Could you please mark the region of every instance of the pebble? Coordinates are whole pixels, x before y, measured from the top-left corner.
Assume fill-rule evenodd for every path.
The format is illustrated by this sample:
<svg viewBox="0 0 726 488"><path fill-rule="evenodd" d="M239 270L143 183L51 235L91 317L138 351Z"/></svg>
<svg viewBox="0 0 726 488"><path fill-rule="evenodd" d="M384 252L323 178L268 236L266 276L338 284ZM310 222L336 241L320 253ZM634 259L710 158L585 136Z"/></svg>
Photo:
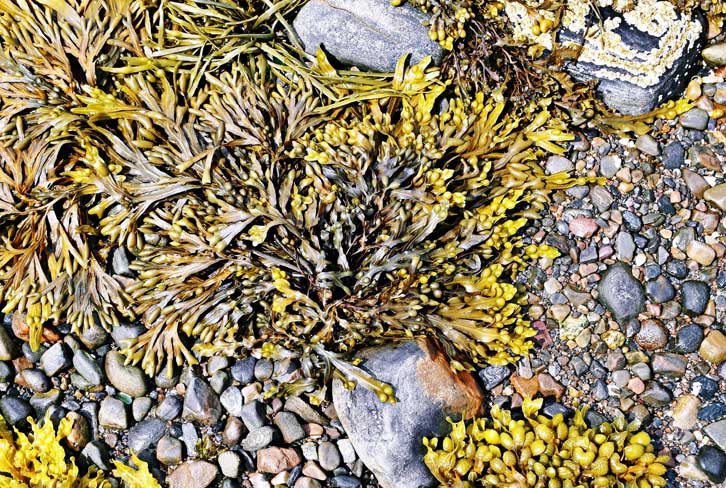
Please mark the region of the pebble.
<svg viewBox="0 0 726 488"><path fill-rule="evenodd" d="M695 197L699 198L703 197L705 192L710 186L706 180L699 174L687 168L682 171L683 178L687 186L690 191Z"/></svg>
<svg viewBox="0 0 726 488"><path fill-rule="evenodd" d="M553 155L548 158L545 164L545 170L547 174L552 174L562 172L564 171L567 172L571 171L575 168L573 162L569 159L563 156Z"/></svg>
<svg viewBox="0 0 726 488"><path fill-rule="evenodd" d="M270 379L273 373L274 367L273 363L268 360L264 359L256 361L254 369L254 375L256 379L260 381L264 381Z"/></svg>
<svg viewBox="0 0 726 488"><path fill-rule="evenodd" d="M167 478L167 483L169 488L205 488L212 484L212 483L217 476L218 470L217 466L209 462L201 460L194 461L182 464L172 471Z"/></svg>
<svg viewBox="0 0 726 488"><path fill-rule="evenodd" d="M41 366L47 375L51 377L69 368L72 363L72 353L69 347L60 341L52 346L41 355L40 362Z"/></svg>
<svg viewBox="0 0 726 488"><path fill-rule="evenodd" d="M617 234L615 242L615 249L619 260L627 262L632 261L635 251L635 243L630 233L622 231Z"/></svg>
<svg viewBox="0 0 726 488"><path fill-rule="evenodd" d="M26 400L8 395L3 395L0 399L0 410L6 422L11 426L20 426L25 424L27 417L32 416L33 410L30 404Z"/></svg>
<svg viewBox="0 0 726 488"><path fill-rule="evenodd" d="M635 342L642 348L649 351L652 351L664 348L667 344L669 335L666 329L659 320L649 319L642 322L640 330L634 337Z"/></svg>
<svg viewBox="0 0 726 488"><path fill-rule="evenodd" d="M135 421L139 422L143 420L151 409L153 402L149 397L138 397L133 400L132 405L132 415Z"/></svg>
<svg viewBox="0 0 726 488"><path fill-rule="evenodd" d="M663 152L663 159L662 157L663 164L666 169L677 169L682 166L685 158L685 150L682 144L677 141L673 141L665 146Z"/></svg>
<svg viewBox="0 0 726 488"><path fill-rule="evenodd" d="M704 337L703 329L698 324L689 324L678 329L675 346L677 352L682 353L691 353L697 351Z"/></svg>
<svg viewBox="0 0 726 488"><path fill-rule="evenodd" d="M253 382L255 379L255 371L256 359L253 357L249 357L237 361L232 367L231 370L232 377L242 385L246 385Z"/></svg>
<svg viewBox="0 0 726 488"><path fill-rule="evenodd" d="M680 378L685 374L688 363L686 357L678 354L662 352L659 352L654 354L651 366L654 374L666 376L670 378Z"/></svg>
<svg viewBox="0 0 726 488"><path fill-rule="evenodd" d="M284 409L295 414L306 422L322 425L328 425L328 419L320 414L299 396L292 396L287 399L285 403Z"/></svg>
<svg viewBox="0 0 726 488"><path fill-rule="evenodd" d="M709 116L707 112L699 108L692 108L681 115L679 120L681 125L682 126L689 129L700 130L706 129L709 120Z"/></svg>
<svg viewBox="0 0 726 488"><path fill-rule="evenodd" d="M692 315L700 315L705 311L710 297L710 287L705 282L691 280L683 282L681 289L681 303L683 310Z"/></svg>
<svg viewBox="0 0 726 488"><path fill-rule="evenodd" d="M657 276L657 278L646 283L646 292L652 303L658 303L656 304L667 302L676 297L676 290L668 278L663 275Z"/></svg>
<svg viewBox="0 0 726 488"><path fill-rule="evenodd" d="M595 219L584 217L579 217L572 219L569 223L569 232L578 237L585 238L591 237L597 231L599 227Z"/></svg>
<svg viewBox="0 0 726 488"><path fill-rule="evenodd" d="M228 388L221 394L220 399L221 404L230 415L237 417L242 417L242 408L244 404L244 400L241 392L239 388L233 386Z"/></svg>
<svg viewBox="0 0 726 488"><path fill-rule="evenodd" d="M700 448L697 458L698 466L708 477L713 483L721 483L726 481L726 455L722 450L712 446L707 445Z"/></svg>
<svg viewBox="0 0 726 488"><path fill-rule="evenodd" d="M362 488L361 482L356 478L351 476L343 475L334 476L330 481L333 488Z"/></svg>
<svg viewBox="0 0 726 488"><path fill-rule="evenodd" d="M640 396L641 400L648 405L655 407L661 407L669 404L673 400L672 392L656 381L649 381L644 392Z"/></svg>
<svg viewBox="0 0 726 488"><path fill-rule="evenodd" d="M222 413L222 407L217 395L203 379L194 376L189 382L184 398L183 409L182 414L183 418L197 422L204 425L210 425L216 423L219 419Z"/></svg>
<svg viewBox="0 0 726 488"><path fill-rule="evenodd" d="M334 471L341 463L341 455L338 449L334 443L327 441L319 443L318 450L318 461L322 469L329 471Z"/></svg>
<svg viewBox="0 0 726 488"><path fill-rule="evenodd" d="M103 371L94 358L87 352L79 349L73 356L72 361L73 366L80 375L91 385L98 386L102 384L104 380L104 375Z"/></svg>
<svg viewBox="0 0 726 488"><path fill-rule="evenodd" d="M601 174L607 178L612 178L621 169L622 165L622 161L619 156L615 155L608 155L603 157L600 161L600 165L599 169Z"/></svg>
<svg viewBox="0 0 726 488"><path fill-rule="evenodd" d="M692 393L697 395L704 400L709 400L714 397L718 390L718 382L706 376L700 375L691 380L691 389Z"/></svg>
<svg viewBox="0 0 726 488"><path fill-rule="evenodd" d="M695 395L688 394L678 397L672 408L673 425L677 428L684 430L689 430L695 426L698 420L697 414L701 405L701 400Z"/></svg>
<svg viewBox="0 0 726 488"><path fill-rule="evenodd" d="M156 418L150 418L138 423L131 428L128 433L128 445L134 452L139 453L153 446L159 441L166 431L166 424L162 421Z"/></svg>
<svg viewBox="0 0 726 488"><path fill-rule="evenodd" d="M218 457L218 463L223 475L229 478L238 478L242 470L242 462L240 456L233 451L223 451Z"/></svg>
<svg viewBox="0 0 726 488"><path fill-rule="evenodd" d="M708 266L712 264L716 257L716 253L712 247L700 241L693 240L689 242L687 249L687 256L703 266Z"/></svg>
<svg viewBox="0 0 726 488"><path fill-rule="evenodd" d="M9 361L16 358L20 353L21 350L14 338L8 333L4 326L0 326L0 361Z"/></svg>
<svg viewBox="0 0 726 488"><path fill-rule="evenodd" d="M641 283L634 278L629 267L621 264L611 265L602 278L598 287L599 294L598 299L604 306L608 308L617 320L621 320L633 317L644 310L645 304L645 296Z"/></svg>
<svg viewBox="0 0 726 488"><path fill-rule="evenodd" d="M156 459L161 463L168 466L180 463L183 457L184 450L183 443L178 439L168 435L164 435L158 442L156 449Z"/></svg>
<svg viewBox="0 0 726 488"><path fill-rule="evenodd" d="M294 413L283 411L274 416L274 423L281 433L285 442L290 444L305 437L305 432Z"/></svg>
<svg viewBox="0 0 726 488"><path fill-rule="evenodd" d="M35 392L44 393L51 389L52 384L50 380L43 370L34 368L27 368L21 371L21 375L27 386Z"/></svg>
<svg viewBox="0 0 726 488"><path fill-rule="evenodd" d="M110 351L106 354L105 361L105 373L110 383L117 389L133 397L140 397L145 395L148 391L146 377L140 368L133 366L124 366L125 357L116 351Z"/></svg>
<svg viewBox="0 0 726 488"><path fill-rule="evenodd" d="M263 473L276 474L286 470L289 470L298 465L302 462L297 450L293 448L270 447L257 451L257 470Z"/></svg>
<svg viewBox="0 0 726 488"><path fill-rule="evenodd" d="M265 423L265 409L263 404L256 400L254 400L240 407L240 414L239 416L247 428L247 429L251 431L263 426Z"/></svg>
<svg viewBox="0 0 726 488"><path fill-rule="evenodd" d="M703 407L699 412L698 416L699 420L707 422L712 422L726 416L726 405L719 403L713 403Z"/></svg>
<svg viewBox="0 0 726 488"><path fill-rule="evenodd" d="M176 395L167 395L161 403L157 406L156 411L157 417L166 421L170 421L178 418L182 411L183 407L181 399Z"/></svg>
<svg viewBox="0 0 726 488"><path fill-rule="evenodd" d="M714 330L707 334L699 349L699 354L702 358L711 363L718 364L726 360L726 336L720 331Z"/></svg>
<svg viewBox="0 0 726 488"><path fill-rule="evenodd" d="M101 402L98 417L99 424L103 427L113 429L127 429L129 421L127 411L125 405L118 399L108 396Z"/></svg>
<svg viewBox="0 0 726 488"><path fill-rule="evenodd" d="M658 156L660 152L659 144L652 136L648 134L640 135L636 140L636 147L642 152L649 155L654 156Z"/></svg>
<svg viewBox="0 0 726 488"><path fill-rule="evenodd" d="M706 190L703 195L703 198L708 202L722 211L726 212L726 182L715 186Z"/></svg>
<svg viewBox="0 0 726 488"><path fill-rule="evenodd" d="M277 437L279 435L277 430L270 426L264 426L250 431L241 444L244 449L248 451L256 451L264 448L270 445Z"/></svg>

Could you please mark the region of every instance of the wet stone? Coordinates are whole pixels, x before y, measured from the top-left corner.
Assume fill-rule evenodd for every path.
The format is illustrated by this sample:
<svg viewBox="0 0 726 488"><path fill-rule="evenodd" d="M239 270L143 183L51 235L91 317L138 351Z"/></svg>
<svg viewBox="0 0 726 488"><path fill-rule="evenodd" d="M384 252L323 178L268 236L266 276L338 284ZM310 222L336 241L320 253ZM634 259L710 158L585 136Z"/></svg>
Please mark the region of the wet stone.
<svg viewBox="0 0 726 488"><path fill-rule="evenodd" d="M305 437L305 432L299 422L295 414L283 411L278 413L274 418L274 422L281 433L285 442L290 444Z"/></svg>
<svg viewBox="0 0 726 488"><path fill-rule="evenodd" d="M660 275L656 279L646 282L646 292L652 303L663 303L672 300L676 295L676 291L669 279L666 276Z"/></svg>
<svg viewBox="0 0 726 488"><path fill-rule="evenodd" d="M166 430L166 424L162 421L156 418L149 418L131 427L128 434L128 446L135 452L140 452L154 446L164 434Z"/></svg>
<svg viewBox="0 0 726 488"><path fill-rule="evenodd" d="M700 315L705 311L710 297L710 288L707 283L691 280L683 282L681 290L681 305L686 312L692 315Z"/></svg>
<svg viewBox="0 0 726 488"><path fill-rule="evenodd" d="M246 404L241 407L239 416L247 428L251 431L263 426L265 423L265 409L263 404L256 400L254 400Z"/></svg>
<svg viewBox="0 0 726 488"><path fill-rule="evenodd" d="M140 397L133 400L132 405L132 414L134 419L138 422L142 421L146 416L150 410L152 406L152 400L147 397Z"/></svg>
<svg viewBox="0 0 726 488"><path fill-rule="evenodd" d="M645 295L641 283L633 277L629 267L623 265L617 264L610 267L605 273L598 287L599 296L598 299L604 306L610 310L614 317L618 320L622 320L633 317L644 310L645 302Z"/></svg>
<svg viewBox="0 0 726 488"><path fill-rule="evenodd" d="M253 452L266 447L270 445L279 435L277 430L270 426L264 426L250 431L241 444L245 450Z"/></svg>
<svg viewBox="0 0 726 488"><path fill-rule="evenodd" d="M722 418L726 416L726 405L719 403L712 403L702 407L699 412L698 415L699 420L706 422L713 422Z"/></svg>
<svg viewBox="0 0 726 488"><path fill-rule="evenodd" d="M682 144L678 140L665 145L663 152L663 164L666 169L677 169L682 166L685 158L685 150Z"/></svg>
<svg viewBox="0 0 726 488"><path fill-rule="evenodd" d="M635 335L634 339L639 346L644 349L650 351L661 349L667 345L669 333L660 321L653 319L649 319L642 322L639 332Z"/></svg>
<svg viewBox="0 0 726 488"><path fill-rule="evenodd" d="M649 381L645 391L640 395L640 399L646 404L656 407L661 407L670 403L673 398L672 392L668 389L656 381Z"/></svg>
<svg viewBox="0 0 726 488"><path fill-rule="evenodd" d="M144 396L148 390L145 376L143 372L140 368L132 366L124 366L125 357L116 351L111 351L106 354L105 361L105 369L106 375L110 383L117 389L133 397L137 397Z"/></svg>
<svg viewBox="0 0 726 488"><path fill-rule="evenodd" d="M128 428L128 416L125 405L119 400L110 396L101 401L98 417L99 424L103 427L113 429L124 429Z"/></svg>
<svg viewBox="0 0 726 488"><path fill-rule="evenodd" d="M689 324L678 329L675 347L677 352L682 353L691 353L697 351L704 337L703 329L698 324Z"/></svg>
<svg viewBox="0 0 726 488"><path fill-rule="evenodd" d="M507 366L491 365L479 371L478 375L482 381L483 385L486 390L491 390L498 385L505 381L510 376L511 372Z"/></svg>
<svg viewBox="0 0 726 488"><path fill-rule="evenodd" d="M256 359L253 357L248 357L238 361L231 367L231 372L233 379L244 385L251 383L255 380L255 369Z"/></svg>
<svg viewBox="0 0 726 488"><path fill-rule="evenodd" d="M222 408L218 396L209 386L205 381L194 376L190 381L185 394L182 414L185 419L191 420L206 425L210 425L216 423L219 419L222 413Z"/></svg>
<svg viewBox="0 0 726 488"><path fill-rule="evenodd" d="M697 460L699 468L707 475L709 479L715 483L721 483L726 481L726 455L722 450L715 447L706 445L702 447L698 453Z"/></svg>
<svg viewBox="0 0 726 488"><path fill-rule="evenodd" d="M691 385L691 391L702 399L705 400L711 400L718 391L718 382L706 376L700 375L692 380Z"/></svg>
<svg viewBox="0 0 726 488"><path fill-rule="evenodd" d="M168 466L180 463L183 457L183 451L184 449L183 444L180 440L168 435L161 437L156 448L156 459L161 463Z"/></svg>
<svg viewBox="0 0 726 488"><path fill-rule="evenodd" d="M218 473L218 469L216 465L206 461L198 460L182 464L172 471L167 478L167 483L169 488L205 488L212 484Z"/></svg>
<svg viewBox="0 0 726 488"><path fill-rule="evenodd" d="M95 386L102 385L104 378L104 374L102 369L93 357L88 352L81 350L77 350L73 356L72 363L77 372L90 384Z"/></svg>
<svg viewBox="0 0 726 488"><path fill-rule="evenodd" d="M244 401L242 394L239 388L232 386L225 390L220 397L220 401L222 405L229 414L236 417L240 417L242 414L242 408Z"/></svg>
<svg viewBox="0 0 726 488"><path fill-rule="evenodd" d="M23 370L21 374L28 387L35 392L41 392L39 393L47 392L52 386L51 382L47 375L40 369L32 368L28 368Z"/></svg>
<svg viewBox="0 0 726 488"><path fill-rule="evenodd" d="M175 395L167 395L164 399L158 406L156 410L156 414L160 419L168 421L176 419L181 414L183 406L181 399Z"/></svg>
<svg viewBox="0 0 726 488"><path fill-rule="evenodd" d="M709 116L707 112L699 108L693 108L681 115L679 120L681 125L682 126L689 129L700 130L706 129L709 120Z"/></svg>
<svg viewBox="0 0 726 488"><path fill-rule="evenodd" d="M653 356L652 365L653 373L657 375L663 375L672 378L681 378L685 373L688 362L685 356L672 353L657 353Z"/></svg>

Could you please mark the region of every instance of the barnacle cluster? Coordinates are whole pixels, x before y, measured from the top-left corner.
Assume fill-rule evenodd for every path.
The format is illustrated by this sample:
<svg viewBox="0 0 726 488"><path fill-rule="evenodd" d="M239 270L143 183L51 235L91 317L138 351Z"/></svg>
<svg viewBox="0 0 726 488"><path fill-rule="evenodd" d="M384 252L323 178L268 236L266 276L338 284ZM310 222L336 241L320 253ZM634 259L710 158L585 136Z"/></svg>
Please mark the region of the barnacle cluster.
<svg viewBox="0 0 726 488"><path fill-rule="evenodd" d="M9 488L110 488L113 487L103 472L92 469L82 475L73 457L68 458L61 441L71 433L72 421L68 418L61 419L56 430L50 418L47 414L41 425L37 425L30 417L28 420L33 431L28 435L18 431L13 435L0 415L0 487ZM149 471L146 463L132 455L130 460L136 468L115 460L113 474L127 488L160 488L159 484Z"/></svg>
<svg viewBox="0 0 726 488"><path fill-rule="evenodd" d="M648 434L640 430L637 421L627 424L622 416L593 428L585 423L585 409L576 410L572 419L566 419L561 412L550 418L539 412L543 402L541 398L536 400L525 399L522 408L523 418L518 419L511 411L494 406L489 418L480 418L469 421L452 422L452 432L445 438L423 439L427 450L424 461L441 485L465 488L481 486L489 487L574 488L602 488L616 486L631 488L663 487L667 484L664 477L669 456L658 456Z"/></svg>

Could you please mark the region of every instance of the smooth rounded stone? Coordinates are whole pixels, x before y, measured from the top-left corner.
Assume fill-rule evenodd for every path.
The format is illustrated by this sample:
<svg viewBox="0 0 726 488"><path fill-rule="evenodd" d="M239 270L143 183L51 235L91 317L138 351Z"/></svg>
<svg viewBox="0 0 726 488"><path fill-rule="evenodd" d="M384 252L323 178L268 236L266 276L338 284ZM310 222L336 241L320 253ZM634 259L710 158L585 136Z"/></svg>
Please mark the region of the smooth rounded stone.
<svg viewBox="0 0 726 488"><path fill-rule="evenodd" d="M697 198L701 198L704 194L707 189L710 188L710 184L698 173L687 168L682 169L682 176L690 192Z"/></svg>
<svg viewBox="0 0 726 488"><path fill-rule="evenodd" d="M651 370L649 365L645 363L638 363L634 364L630 367L632 374L644 381L647 381L651 379Z"/></svg>
<svg viewBox="0 0 726 488"><path fill-rule="evenodd" d="M178 418L182 411L183 406L182 401L177 395L167 395L161 403L156 407L156 416L163 420L170 421Z"/></svg>
<svg viewBox="0 0 726 488"><path fill-rule="evenodd" d="M274 364L269 360L263 359L259 360L255 363L254 374L256 379L263 382L271 378L274 370Z"/></svg>
<svg viewBox="0 0 726 488"><path fill-rule="evenodd" d="M46 392L51 389L52 384L49 378L41 369L31 368L26 368L20 373L28 387L35 392L39 392L41 393Z"/></svg>
<svg viewBox="0 0 726 488"><path fill-rule="evenodd" d="M113 429L127 429L129 421L127 411L124 403L114 397L108 396L101 402L98 416L98 420L101 427Z"/></svg>
<svg viewBox="0 0 726 488"><path fill-rule="evenodd" d="M687 252L688 257L692 259L702 266L708 266L712 264L716 257L716 253L712 247L707 244L696 240L693 240L688 243Z"/></svg>
<svg viewBox="0 0 726 488"><path fill-rule="evenodd" d="M95 440L88 443L81 452L81 459L89 466L94 465L103 470L110 471L113 467L110 461L109 449L106 444L97 440Z"/></svg>
<svg viewBox="0 0 726 488"><path fill-rule="evenodd" d="M146 395L148 390L146 377L140 368L133 366L124 366L125 357L117 351L110 351L106 354L105 361L105 372L109 381L116 389L133 397L140 397Z"/></svg>
<svg viewBox="0 0 726 488"><path fill-rule="evenodd" d="M652 416L648 408L641 404L637 404L629 410L628 415L628 421L636 421L640 422L641 427L650 424Z"/></svg>
<svg viewBox="0 0 726 488"><path fill-rule="evenodd" d="M635 243L631 234L625 231L621 231L616 235L615 244L615 248L617 257L619 260L628 262L633 260L635 250Z"/></svg>
<svg viewBox="0 0 726 488"><path fill-rule="evenodd" d="M225 445L231 446L238 443L241 439L244 428L243 423L239 419L235 417L229 416L225 422L225 426L222 432L222 440Z"/></svg>
<svg viewBox="0 0 726 488"><path fill-rule="evenodd" d="M14 378L14 371L12 367L6 362L0 361L0 383L4 383L9 381Z"/></svg>
<svg viewBox="0 0 726 488"><path fill-rule="evenodd" d="M629 372L624 370L620 370L612 372L612 379L614 384L621 388L626 387L631 377Z"/></svg>
<svg viewBox="0 0 726 488"><path fill-rule="evenodd" d="M699 348L699 355L709 363L718 364L726 361L726 337L720 330L712 330L706 335Z"/></svg>
<svg viewBox="0 0 726 488"><path fill-rule="evenodd" d="M700 399L694 395L689 394L678 397L672 409L673 425L677 428L684 430L689 430L695 426L698 420L697 414L701 405Z"/></svg>
<svg viewBox="0 0 726 488"><path fill-rule="evenodd" d="M255 371L256 359L253 357L249 357L237 361L231 368L231 373L234 380L238 381L241 385L246 385L255 381Z"/></svg>
<svg viewBox="0 0 726 488"><path fill-rule="evenodd" d="M685 128L697 130L704 130L708 127L709 116L707 112L700 108L694 107L681 115L679 119L680 124Z"/></svg>
<svg viewBox="0 0 726 488"><path fill-rule="evenodd" d="M154 382L158 388L170 389L175 387L179 382L180 378L178 374L171 374L171 377L168 371L160 371L154 378Z"/></svg>
<svg viewBox="0 0 726 488"><path fill-rule="evenodd" d="M705 481L709 481L708 476L699 468L696 456L691 455L685 457L678 467L678 475L687 480Z"/></svg>
<svg viewBox="0 0 726 488"><path fill-rule="evenodd" d="M88 420L85 416L78 412L71 411L65 417L71 421L71 430L66 439L66 441L71 449L75 451L81 451L91 439L91 427Z"/></svg>
<svg viewBox="0 0 726 488"><path fill-rule="evenodd" d="M643 349L650 351L661 349L667 346L669 335L667 330L660 321L653 319L646 319L641 324L640 330L634 337L635 342Z"/></svg>
<svg viewBox="0 0 726 488"><path fill-rule="evenodd" d="M645 304L645 295L641 283L633 277L629 266L621 264L616 264L609 267L603 276L598 286L598 290L599 294L598 299L613 315L615 319L619 321L634 317L644 310Z"/></svg>
<svg viewBox="0 0 726 488"><path fill-rule="evenodd" d="M666 272L672 276L679 279L684 279L688 274L688 270L687 266L685 262L681 260L674 260L666 263Z"/></svg>
<svg viewBox="0 0 726 488"><path fill-rule="evenodd" d="M289 470L300 464L302 460L297 450L293 448L270 447L257 451L257 471L270 474L277 474L283 471Z"/></svg>
<svg viewBox="0 0 726 488"><path fill-rule="evenodd" d="M511 373L510 369L506 366L494 365L490 365L479 371L478 375L482 382L485 390L491 390L508 379Z"/></svg>
<svg viewBox="0 0 726 488"><path fill-rule="evenodd" d="M338 475L330 479L331 487L336 488L363 488L360 480L352 476L344 475Z"/></svg>
<svg viewBox="0 0 726 488"><path fill-rule="evenodd" d="M561 172L568 172L573 170L574 166L573 162L569 159L565 157L557 155L551 155L547 160L545 164L545 172L550 175Z"/></svg>
<svg viewBox="0 0 726 488"><path fill-rule="evenodd" d="M183 418L197 422L204 425L210 425L216 423L219 419L222 413L222 407L217 395L203 379L194 376L189 382L185 394L183 408Z"/></svg>
<svg viewBox="0 0 726 488"><path fill-rule="evenodd" d="M244 423L248 430L252 431L253 430L263 426L265 423L266 417L264 404L263 404L257 400L253 400L250 402L241 406L239 416Z"/></svg>
<svg viewBox="0 0 726 488"><path fill-rule="evenodd" d="M18 357L21 353L21 349L14 337L10 335L4 326L0 326L0 361L9 361Z"/></svg>
<svg viewBox="0 0 726 488"><path fill-rule="evenodd" d="M699 412L698 416L699 420L706 422L713 422L720 419L726 415L726 405L716 402L718 403L712 403L703 407Z"/></svg>
<svg viewBox="0 0 726 488"><path fill-rule="evenodd" d="M128 445L133 451L138 453L154 446L159 441L166 431L166 424L162 420L152 417L144 420L131 427L128 434Z"/></svg>
<svg viewBox="0 0 726 488"><path fill-rule="evenodd" d="M43 353L40 359L41 366L47 375L51 377L69 368L72 363L72 352L68 346L61 342L56 343Z"/></svg>
<svg viewBox="0 0 726 488"><path fill-rule="evenodd" d="M242 440L241 445L245 450L253 452L267 447L279 437L279 432L274 427L268 426L263 426L250 431L243 441Z"/></svg>
<svg viewBox="0 0 726 488"><path fill-rule="evenodd" d="M228 367L229 363L229 359L225 356L214 356L209 359L207 366L207 374L211 375Z"/></svg>
<svg viewBox="0 0 726 488"><path fill-rule="evenodd" d="M146 397L138 397L133 400L132 405L132 415L135 421L139 422L143 420L146 416L150 410L153 404L152 398Z"/></svg>
<svg viewBox="0 0 726 488"><path fill-rule="evenodd" d="M708 284L701 281L690 280L683 282L681 290L681 304L684 311L691 315L701 315L706 309L710 296L710 288Z"/></svg>
<svg viewBox="0 0 726 488"><path fill-rule="evenodd" d="M636 140L636 148L643 153L653 156L658 156L660 152L659 144L652 136L648 134L643 134L645 135L638 136Z"/></svg>
<svg viewBox="0 0 726 488"><path fill-rule="evenodd" d="M682 144L677 141L673 141L664 147L662 160L663 164L666 169L678 169L683 165L685 158L685 150Z"/></svg>
<svg viewBox="0 0 726 488"><path fill-rule="evenodd" d="M599 212L604 212L608 210L611 206L614 200L613 196L610 193L605 186L595 186L589 193L591 202L595 205Z"/></svg>
<svg viewBox="0 0 726 488"><path fill-rule="evenodd" d="M73 366L80 375L90 384L96 386L101 385L104 380L104 375L103 371L96 360L87 352L82 350L77 350L73 356L72 361Z"/></svg>
<svg viewBox="0 0 726 488"><path fill-rule="evenodd" d="M240 417L242 414L242 409L244 402L242 394L239 388L233 386L226 389L220 396L220 402L225 409L231 416Z"/></svg>
<svg viewBox="0 0 726 488"><path fill-rule="evenodd" d="M375 393L360 386L350 391L338 380L333 381L333 402L342 424L359 457L374 474L382 488L429 485L435 482L422 460L425 452L421 439L426 436L439 436L451 430L445 417L470 417L481 412L483 396L472 375L464 372L455 374L442 352L430 341L424 339L364 350L357 356L364 361L358 366L379 380L392 385L398 403L381 402Z"/></svg>
<svg viewBox="0 0 726 488"><path fill-rule="evenodd" d="M164 435L159 441L156 448L156 459L161 463L168 466L180 463L183 457L183 443L178 439L168 435Z"/></svg>
<svg viewBox="0 0 726 488"><path fill-rule="evenodd" d="M697 456L698 467L703 471L712 482L719 483L726 481L726 455L722 450L712 446L707 445L701 447Z"/></svg>
<svg viewBox="0 0 726 488"><path fill-rule="evenodd" d="M305 437L305 432L294 413L283 411L274 416L274 422L281 433L285 442L290 444Z"/></svg>
<svg viewBox="0 0 726 488"><path fill-rule="evenodd" d="M661 375L671 378L680 378L685 374L688 363L686 357L678 354L660 352L654 354L651 365L654 374Z"/></svg>
<svg viewBox="0 0 726 488"><path fill-rule="evenodd" d="M673 398L672 392L668 389L656 381L649 381L644 392L640 396L640 398L645 404L656 407L661 407L670 403Z"/></svg>
<svg viewBox="0 0 726 488"><path fill-rule="evenodd" d="M236 478L239 476L242 469L242 461L239 455L233 451L224 451L218 456L217 460L223 475L229 478Z"/></svg>
<svg viewBox="0 0 726 488"><path fill-rule="evenodd" d="M38 350L33 350L28 342L24 342L21 347L22 352L24 357L31 363L35 364L39 362L42 355L47 349L47 345L41 344Z"/></svg>
<svg viewBox="0 0 726 488"><path fill-rule="evenodd" d="M334 471L341 463L341 455L338 449L334 443L327 441L319 443L318 450L318 462L321 468L327 471Z"/></svg>
<svg viewBox="0 0 726 488"><path fill-rule="evenodd" d="M136 338L146 332L146 328L140 324L120 324L113 327L111 331L111 337L118 347L122 348L126 347L128 340Z"/></svg>
<svg viewBox="0 0 726 488"><path fill-rule="evenodd" d="M599 170L601 175L607 178L612 178L620 170L622 166L622 162L621 158L617 155L607 155L601 158L599 166Z"/></svg>
<svg viewBox="0 0 726 488"><path fill-rule="evenodd" d="M697 395L704 400L709 400L714 397L718 390L718 382L706 376L700 375L691 380L691 392Z"/></svg>
<svg viewBox="0 0 726 488"><path fill-rule="evenodd" d="M585 418L586 424L591 428L596 430L598 427L609 420L606 417L600 413L592 409L588 409L585 413Z"/></svg>
<svg viewBox="0 0 726 488"><path fill-rule="evenodd" d="M229 384L229 374L225 371L218 371L213 374L209 381L209 384L214 391L218 394L221 394Z"/></svg>
<svg viewBox="0 0 726 488"><path fill-rule="evenodd" d="M293 22L293 26L308 53L314 55L320 46L343 63L353 65L373 71L393 72L400 58L407 53L411 53L411 63L415 64L430 55L437 65L443 55L443 48L437 43L429 38L427 23L430 17L411 5L406 4L396 8L387 0L313 0L304 5Z"/></svg>
<svg viewBox="0 0 726 488"><path fill-rule="evenodd" d="M39 417L43 417L45 413L51 406L58 405L61 399L61 392L57 389L52 389L43 393L36 393L32 395L29 401L31 405Z"/></svg>
<svg viewBox="0 0 726 488"><path fill-rule="evenodd" d="M672 300L676 295L676 290L668 278L663 275L661 275L656 278L646 283L646 292L652 303L663 303Z"/></svg>
<svg viewBox="0 0 726 488"><path fill-rule="evenodd" d="M726 449L726 419L709 424L705 428L704 426L704 431L714 442L717 445L722 449Z"/></svg>
<svg viewBox="0 0 726 488"><path fill-rule="evenodd" d="M726 42L722 42L720 43L716 43L709 46L704 49L701 54L704 60L710 64L717 66L726 66Z"/></svg>
<svg viewBox="0 0 726 488"><path fill-rule="evenodd" d="M686 354L687 353L691 353L697 351L703 339L704 335L702 327L696 324L689 324L678 329L676 339L675 348L677 352Z"/></svg>
<svg viewBox="0 0 726 488"><path fill-rule="evenodd" d="M722 211L726 212L726 182L712 187L706 190L703 195L704 199L708 202Z"/></svg>
<svg viewBox="0 0 726 488"><path fill-rule="evenodd" d="M81 333L77 336L87 349L92 350L96 349L106 344L109 340L109 333L98 323L91 321L87 326L81 328Z"/></svg>
<svg viewBox="0 0 726 488"><path fill-rule="evenodd" d="M306 422L322 425L329 425L329 420L319 413L299 396L288 397L285 403L284 409L295 414Z"/></svg>
<svg viewBox="0 0 726 488"><path fill-rule="evenodd" d="M296 480L293 488L320 488L322 486L318 480L305 476L303 476Z"/></svg>
<svg viewBox="0 0 726 488"><path fill-rule="evenodd" d="M196 460L179 465L168 475L166 480L169 488L205 488L211 485L217 476L218 470L216 465L206 461L200 460Z"/></svg>

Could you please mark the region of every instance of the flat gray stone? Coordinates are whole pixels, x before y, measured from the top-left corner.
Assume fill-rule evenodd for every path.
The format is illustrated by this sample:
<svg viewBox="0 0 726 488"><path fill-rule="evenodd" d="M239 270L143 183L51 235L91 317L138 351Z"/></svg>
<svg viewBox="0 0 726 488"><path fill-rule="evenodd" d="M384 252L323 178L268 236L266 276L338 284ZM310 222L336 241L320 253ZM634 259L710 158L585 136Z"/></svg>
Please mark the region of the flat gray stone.
<svg viewBox="0 0 726 488"><path fill-rule="evenodd" d="M443 50L440 45L429 38L428 28L425 24L430 17L408 4L398 7L392 6L390 0L311 0L302 8L293 22L293 26L304 45L307 52L314 54L320 46L342 63L380 72L393 72L401 56L411 53L411 64L417 63L427 56L431 56L437 65L443 55Z"/></svg>
<svg viewBox="0 0 726 488"><path fill-rule="evenodd" d="M205 425L210 425L216 423L219 419L222 413L222 406L217 395L204 380L194 377L189 382L185 395L183 407L183 418L198 422Z"/></svg>
<svg viewBox="0 0 726 488"><path fill-rule="evenodd" d="M642 284L634 278L629 267L621 264L617 264L610 267L604 274L598 288L599 295L598 298L603 305L610 310L616 320L622 320L634 317L644 310L645 304L645 295Z"/></svg>

